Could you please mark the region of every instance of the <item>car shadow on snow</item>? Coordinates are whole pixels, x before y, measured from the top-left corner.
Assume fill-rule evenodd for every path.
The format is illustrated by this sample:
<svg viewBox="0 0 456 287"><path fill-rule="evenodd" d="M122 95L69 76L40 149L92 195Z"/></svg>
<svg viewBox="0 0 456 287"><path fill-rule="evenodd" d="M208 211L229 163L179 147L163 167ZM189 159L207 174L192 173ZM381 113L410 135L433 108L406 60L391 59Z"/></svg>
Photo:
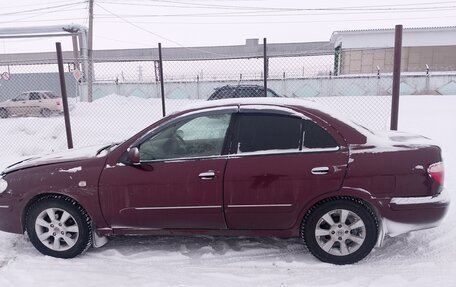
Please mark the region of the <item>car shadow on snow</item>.
<svg viewBox="0 0 456 287"><path fill-rule="evenodd" d="M187 262L205 264L219 263L226 264L242 262L269 261L274 262L278 261L292 263L321 264L321 262L314 258L305 247L300 238L285 239L266 237L233 237L211 236L119 236L111 237L106 245L100 248L91 248L84 254L75 259L89 260L93 258L134 262L140 262L144 260L166 263ZM444 237L444 228L438 228L398 236L393 238L389 237L385 238L384 245L375 249L363 260L359 264L381 263L390 264L402 264L406 261L419 261L431 258L438 260L445 260L443 254L448 253L448 246L456 248L451 236ZM35 250L26 236L15 235L2 238L0 261L0 269L4 268L10 261L23 258L28 256L37 257L43 256Z"/></svg>
<svg viewBox="0 0 456 287"><path fill-rule="evenodd" d="M104 247L89 250L87 255L98 257L123 257L129 260L158 257L160 261L197 261L209 264L213 262L230 263L253 261L273 261L311 263L322 263L313 257L299 238L285 239L265 237L229 237L207 236L177 237L165 236L123 236L121 237L113 237ZM360 262L370 262L375 263L383 261L387 262L396 261L401 262L405 259L415 259L423 255L423 250L427 250L428 254L433 252L426 245L422 246L424 240L417 239L412 235L403 235L392 238L386 237L383 247L375 248L367 258Z"/></svg>

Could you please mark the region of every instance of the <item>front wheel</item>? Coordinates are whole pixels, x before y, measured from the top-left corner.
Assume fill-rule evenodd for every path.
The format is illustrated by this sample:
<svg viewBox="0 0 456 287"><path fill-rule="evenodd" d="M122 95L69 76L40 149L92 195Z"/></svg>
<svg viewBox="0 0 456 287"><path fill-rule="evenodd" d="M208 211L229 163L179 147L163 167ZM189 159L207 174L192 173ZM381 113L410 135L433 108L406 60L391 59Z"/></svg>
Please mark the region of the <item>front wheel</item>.
<svg viewBox="0 0 456 287"><path fill-rule="evenodd" d="M301 230L301 234L310 252L316 257L322 261L339 265L355 263L368 255L375 245L378 234L378 221L373 211L362 201L349 198L329 200L317 205L309 211L303 222Z"/></svg>
<svg viewBox="0 0 456 287"><path fill-rule="evenodd" d="M26 225L26 229L30 239L35 248L43 254L59 258L72 258L84 252L91 246L92 238L90 219L85 210L78 204L72 200L61 196L48 196L40 199L36 202L32 204L27 213Z"/></svg>

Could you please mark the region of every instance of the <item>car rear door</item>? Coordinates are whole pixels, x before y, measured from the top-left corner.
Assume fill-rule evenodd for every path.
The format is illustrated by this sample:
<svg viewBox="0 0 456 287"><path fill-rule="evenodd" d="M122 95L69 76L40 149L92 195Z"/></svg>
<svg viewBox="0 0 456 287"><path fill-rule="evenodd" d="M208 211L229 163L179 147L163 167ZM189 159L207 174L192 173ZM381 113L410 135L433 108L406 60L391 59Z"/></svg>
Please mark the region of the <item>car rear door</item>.
<svg viewBox="0 0 456 287"><path fill-rule="evenodd" d="M40 92L30 92L29 95L29 100L24 108L25 109L27 114L35 114L35 115L40 113L40 110L43 104L42 101L42 96Z"/></svg>
<svg viewBox="0 0 456 287"><path fill-rule="evenodd" d="M348 154L343 142L337 142L326 130L310 120L293 113L288 114L283 111L269 111L265 108L254 108L246 106L242 108L236 120L236 131L232 154L228 161L225 173L224 196L224 205L227 224L229 229L287 229L292 227L296 222L306 203L317 195L338 190L342 183L348 159Z"/></svg>

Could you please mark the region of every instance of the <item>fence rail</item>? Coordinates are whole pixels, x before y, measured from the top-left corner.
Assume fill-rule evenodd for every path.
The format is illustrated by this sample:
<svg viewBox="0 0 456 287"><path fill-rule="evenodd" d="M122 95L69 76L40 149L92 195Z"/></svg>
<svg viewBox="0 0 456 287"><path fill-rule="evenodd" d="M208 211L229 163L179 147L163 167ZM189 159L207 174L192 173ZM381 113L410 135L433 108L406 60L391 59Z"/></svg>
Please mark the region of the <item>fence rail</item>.
<svg viewBox="0 0 456 287"><path fill-rule="evenodd" d="M372 129L388 129L390 125L392 74L379 65L377 69L366 71L363 62L357 61L354 55L377 55L377 49L361 50L350 49L350 57L337 53L329 54L327 47L318 53L318 45L313 45L315 52L295 55L291 50L288 54L277 53L277 44L266 44L266 55L257 52L232 58L214 56L209 59L196 59L189 54L189 58L172 59L165 48L161 66L157 55L148 57L94 58L92 95L88 94L88 82L78 59L65 58L65 78L70 104L70 115L75 147L118 141L128 137L163 116L162 85L166 114L176 110L187 104L206 100L219 88L225 86L251 85L266 86L280 96L298 98L320 102L342 112L361 124ZM12 151L16 154L28 156L39 152L66 149L65 127L59 99L49 99L44 95L38 95L42 101L52 102L53 107L35 106L18 108L0 119L0 129L5 132L0 141L5 153ZM39 92L49 91L59 96L60 90L58 68L55 62L32 63L12 61L0 63L0 76L8 75L0 78L0 102L16 98L27 97L29 102ZM402 74L400 86L401 94L456 94L456 73L452 71L437 72L423 66L422 70ZM383 53L382 63L392 63L392 53ZM24 133L29 141L16 141ZM348 66L352 72L346 73Z"/></svg>

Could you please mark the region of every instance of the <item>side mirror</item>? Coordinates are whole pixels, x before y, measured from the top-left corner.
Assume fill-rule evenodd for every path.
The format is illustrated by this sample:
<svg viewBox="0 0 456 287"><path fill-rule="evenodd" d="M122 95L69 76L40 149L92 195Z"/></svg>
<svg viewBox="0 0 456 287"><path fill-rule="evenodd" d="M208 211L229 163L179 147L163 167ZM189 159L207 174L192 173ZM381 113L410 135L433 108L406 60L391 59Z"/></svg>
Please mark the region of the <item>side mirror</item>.
<svg viewBox="0 0 456 287"><path fill-rule="evenodd" d="M132 164L133 165L140 165L140 157L139 150L137 147L133 147L128 150L128 156L127 158L128 162Z"/></svg>

